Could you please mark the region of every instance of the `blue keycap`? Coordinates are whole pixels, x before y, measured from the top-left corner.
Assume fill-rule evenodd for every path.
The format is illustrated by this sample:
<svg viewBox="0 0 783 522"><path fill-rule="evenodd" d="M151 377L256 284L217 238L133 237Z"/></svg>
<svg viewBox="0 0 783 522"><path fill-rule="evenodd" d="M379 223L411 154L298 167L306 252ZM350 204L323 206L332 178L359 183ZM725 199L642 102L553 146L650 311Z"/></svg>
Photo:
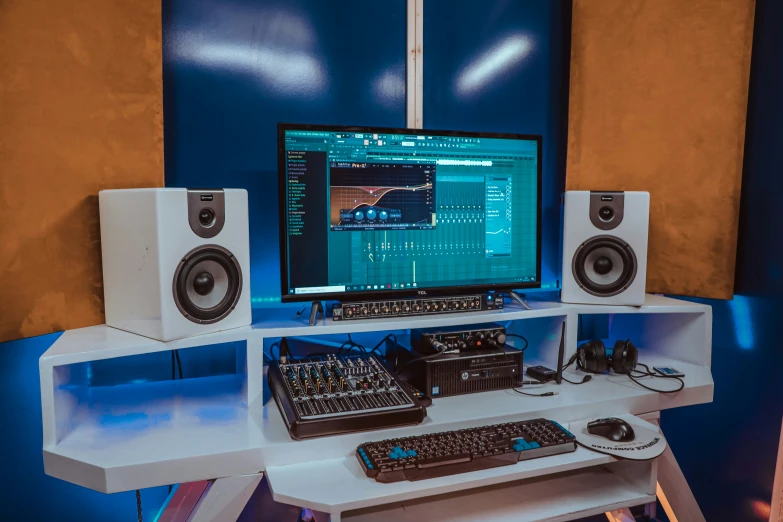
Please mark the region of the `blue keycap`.
<svg viewBox="0 0 783 522"><path fill-rule="evenodd" d="M530 447L531 449L538 448L540 447L539 443L534 441L530 443Z"/></svg>

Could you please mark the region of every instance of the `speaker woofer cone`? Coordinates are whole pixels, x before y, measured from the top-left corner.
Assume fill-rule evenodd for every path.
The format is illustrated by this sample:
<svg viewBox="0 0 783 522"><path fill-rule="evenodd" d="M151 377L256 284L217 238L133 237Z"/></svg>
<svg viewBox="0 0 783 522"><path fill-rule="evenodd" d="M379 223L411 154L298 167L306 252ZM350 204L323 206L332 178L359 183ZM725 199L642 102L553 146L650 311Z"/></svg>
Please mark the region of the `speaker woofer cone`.
<svg viewBox="0 0 783 522"><path fill-rule="evenodd" d="M576 282L583 290L593 295L601 297L608 297L616 295L627 289L635 279L637 271L637 261L634 251L628 244L614 236L597 236L589 239L580 245L573 256L572 271Z"/></svg>
<svg viewBox="0 0 783 522"><path fill-rule="evenodd" d="M241 268L236 258L226 249L217 245L203 245L188 252L179 263L173 279L173 296L179 310L190 321L201 324L211 324L222 320L237 306L242 289L242 275ZM204 292L204 280L209 280L211 288L208 292Z"/></svg>

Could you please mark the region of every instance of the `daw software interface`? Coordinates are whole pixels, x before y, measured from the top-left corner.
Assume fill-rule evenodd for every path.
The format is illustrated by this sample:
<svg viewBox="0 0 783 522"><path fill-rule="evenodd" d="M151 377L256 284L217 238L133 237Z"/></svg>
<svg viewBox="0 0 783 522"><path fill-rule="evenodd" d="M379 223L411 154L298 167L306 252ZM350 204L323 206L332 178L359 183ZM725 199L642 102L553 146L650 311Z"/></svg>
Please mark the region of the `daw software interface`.
<svg viewBox="0 0 783 522"><path fill-rule="evenodd" d="M284 178L284 261L288 264L283 283L283 296L308 296L470 286L520 288L537 284L539 275L539 138L438 135L426 131L366 132L284 127L280 139Z"/></svg>

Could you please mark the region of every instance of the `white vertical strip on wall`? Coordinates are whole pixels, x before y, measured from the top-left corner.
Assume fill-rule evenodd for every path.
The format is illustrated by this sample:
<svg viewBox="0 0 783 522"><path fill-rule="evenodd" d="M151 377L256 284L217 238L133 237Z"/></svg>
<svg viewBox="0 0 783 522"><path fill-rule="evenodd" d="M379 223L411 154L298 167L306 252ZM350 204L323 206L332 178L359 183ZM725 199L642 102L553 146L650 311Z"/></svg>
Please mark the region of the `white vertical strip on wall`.
<svg viewBox="0 0 783 522"><path fill-rule="evenodd" d="M406 97L406 126L410 128L422 128L423 124L423 6L424 0L407 0L407 43L406 78L407 82Z"/></svg>

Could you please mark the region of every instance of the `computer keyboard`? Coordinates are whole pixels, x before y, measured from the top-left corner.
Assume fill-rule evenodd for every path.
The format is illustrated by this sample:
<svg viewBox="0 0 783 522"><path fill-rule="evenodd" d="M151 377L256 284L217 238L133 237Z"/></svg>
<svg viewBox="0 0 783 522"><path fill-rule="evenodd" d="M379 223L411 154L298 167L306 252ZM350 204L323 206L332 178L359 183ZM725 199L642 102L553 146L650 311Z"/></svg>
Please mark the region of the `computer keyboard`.
<svg viewBox="0 0 783 522"><path fill-rule="evenodd" d="M383 483L399 482L405 480L414 481L515 464L519 461L571 452L576 450L575 436L556 422L544 419L535 419L411 437L364 443L357 448L356 455L367 476Z"/></svg>

